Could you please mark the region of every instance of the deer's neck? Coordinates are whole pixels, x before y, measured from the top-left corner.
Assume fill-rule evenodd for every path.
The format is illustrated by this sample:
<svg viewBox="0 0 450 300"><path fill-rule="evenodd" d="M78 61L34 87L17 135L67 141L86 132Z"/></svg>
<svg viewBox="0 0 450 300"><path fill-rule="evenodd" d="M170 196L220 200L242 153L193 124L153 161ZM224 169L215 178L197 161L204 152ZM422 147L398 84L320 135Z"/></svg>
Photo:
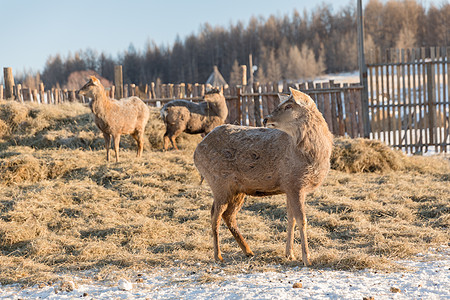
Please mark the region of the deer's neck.
<svg viewBox="0 0 450 300"><path fill-rule="evenodd" d="M316 124L309 124L299 127L294 138L296 141L297 150L309 163L317 168L322 168L328 169L329 167L333 140L332 135L329 131L325 121L320 123L310 122Z"/></svg>
<svg viewBox="0 0 450 300"><path fill-rule="evenodd" d="M112 104L111 101L106 95L105 91L100 90L93 94L93 99L91 107L93 113L98 117L102 118L106 116Z"/></svg>
<svg viewBox="0 0 450 300"><path fill-rule="evenodd" d="M207 102L207 108L211 110L223 121L227 118L228 112L227 106L225 102L226 101L220 102Z"/></svg>

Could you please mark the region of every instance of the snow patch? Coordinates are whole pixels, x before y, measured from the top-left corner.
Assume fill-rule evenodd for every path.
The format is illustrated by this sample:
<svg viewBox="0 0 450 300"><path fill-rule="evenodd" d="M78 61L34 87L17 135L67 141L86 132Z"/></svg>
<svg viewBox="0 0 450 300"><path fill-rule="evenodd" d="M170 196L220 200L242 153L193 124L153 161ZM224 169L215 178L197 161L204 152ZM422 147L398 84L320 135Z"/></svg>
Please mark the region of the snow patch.
<svg viewBox="0 0 450 300"><path fill-rule="evenodd" d="M149 273L140 276L140 283L134 285L127 280L123 279L118 282L118 287L99 283L74 285L74 291L63 291L55 293L56 286L33 287L22 289L17 285L0 286L0 299L72 299L76 298L91 299L212 299L288 299L295 298L318 299L360 299L364 298L385 299L450 299L450 246L442 246L425 254L421 254L411 260L399 261L400 264L411 270L410 272L382 273L368 270L355 272L324 270L318 270L307 268L294 268L288 271L257 273L249 274L223 275L223 272L214 272L218 279L213 282L201 283L201 274L194 274L182 268L163 269ZM121 290L120 286L126 287Z"/></svg>

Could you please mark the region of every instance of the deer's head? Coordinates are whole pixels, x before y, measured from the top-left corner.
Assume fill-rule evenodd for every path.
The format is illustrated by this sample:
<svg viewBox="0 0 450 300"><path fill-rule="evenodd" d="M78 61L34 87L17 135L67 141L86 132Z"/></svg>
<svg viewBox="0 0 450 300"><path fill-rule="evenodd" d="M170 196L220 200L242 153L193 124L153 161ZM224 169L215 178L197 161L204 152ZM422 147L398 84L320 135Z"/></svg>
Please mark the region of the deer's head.
<svg viewBox="0 0 450 300"><path fill-rule="evenodd" d="M104 88L100 81L94 76L90 76L90 78L86 84L81 88L77 91L78 94L86 97L92 98L100 93L104 91Z"/></svg>
<svg viewBox="0 0 450 300"><path fill-rule="evenodd" d="M265 127L278 129L284 131L295 137L299 127L309 121L310 111L315 108L315 103L308 95L300 91L290 88L291 95L279 95L281 103L278 106L272 113L265 118L263 122Z"/></svg>

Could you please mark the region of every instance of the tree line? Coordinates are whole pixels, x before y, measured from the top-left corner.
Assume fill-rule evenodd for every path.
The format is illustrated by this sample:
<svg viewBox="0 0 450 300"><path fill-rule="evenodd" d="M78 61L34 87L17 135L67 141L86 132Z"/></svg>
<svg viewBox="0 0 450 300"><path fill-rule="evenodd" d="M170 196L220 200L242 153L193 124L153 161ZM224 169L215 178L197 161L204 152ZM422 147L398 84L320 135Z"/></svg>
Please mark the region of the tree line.
<svg viewBox="0 0 450 300"><path fill-rule="evenodd" d="M252 17L246 25L241 21L226 27L203 24L197 34L192 34L183 39L178 37L171 46L159 46L150 40L144 49L137 49L131 44L129 48L115 58L106 53L98 53L92 49L80 50L64 57L58 53L49 57L42 72L37 74L26 74L22 80L31 83L42 80L47 87L64 86L71 72L85 70L93 70L112 82L114 78L114 65L119 64L123 66L124 83L132 83L139 84L159 81L163 83L185 83L205 82L216 65L225 78L231 84L237 84L239 65L244 64L248 65L249 53L253 56L254 73L255 79L263 83L273 81L306 79L325 73L352 71L357 69L357 44L356 5L349 5L334 13L329 6L322 4L310 12L293 10L290 15L264 17ZM365 43L366 49L404 48L434 46L446 46L450 44L450 4L444 2L440 5L426 8L417 0L391 0L384 3L378 0L370 0L364 8Z"/></svg>

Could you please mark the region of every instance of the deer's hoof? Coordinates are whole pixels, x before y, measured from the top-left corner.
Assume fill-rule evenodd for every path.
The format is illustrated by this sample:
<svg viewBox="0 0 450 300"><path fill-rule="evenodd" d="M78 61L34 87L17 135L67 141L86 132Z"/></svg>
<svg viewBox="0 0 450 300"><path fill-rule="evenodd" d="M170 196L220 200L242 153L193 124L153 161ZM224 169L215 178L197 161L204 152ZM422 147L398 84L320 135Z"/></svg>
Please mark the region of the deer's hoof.
<svg viewBox="0 0 450 300"><path fill-rule="evenodd" d="M289 261L293 261L297 259L296 258L294 254L287 254L286 257Z"/></svg>

